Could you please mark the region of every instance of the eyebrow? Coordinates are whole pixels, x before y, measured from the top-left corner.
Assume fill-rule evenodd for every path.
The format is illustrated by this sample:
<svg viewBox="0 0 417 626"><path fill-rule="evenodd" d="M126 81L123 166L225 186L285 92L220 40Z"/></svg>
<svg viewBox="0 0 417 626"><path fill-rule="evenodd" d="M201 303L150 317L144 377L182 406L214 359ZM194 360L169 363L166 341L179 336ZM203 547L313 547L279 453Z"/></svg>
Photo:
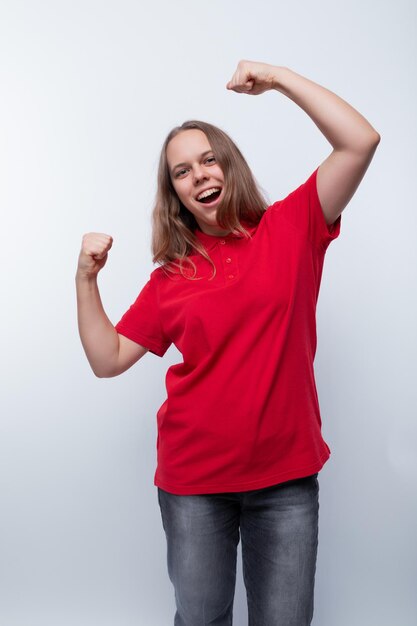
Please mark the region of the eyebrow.
<svg viewBox="0 0 417 626"><path fill-rule="evenodd" d="M174 173L175 169L181 166L187 165L186 161L181 163L177 164L172 168L171 173ZM213 152L213 150L211 149L202 153L201 152L200 158L204 157L205 156L211 152Z"/></svg>

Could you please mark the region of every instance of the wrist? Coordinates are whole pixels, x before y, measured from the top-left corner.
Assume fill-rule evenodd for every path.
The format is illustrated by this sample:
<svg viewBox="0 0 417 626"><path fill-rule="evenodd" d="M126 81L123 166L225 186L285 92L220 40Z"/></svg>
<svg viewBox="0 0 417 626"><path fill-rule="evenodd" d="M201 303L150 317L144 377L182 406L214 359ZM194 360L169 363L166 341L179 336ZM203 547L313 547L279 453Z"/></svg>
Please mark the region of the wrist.
<svg viewBox="0 0 417 626"><path fill-rule="evenodd" d="M75 279L77 283L89 284L93 284L97 282L97 274L89 274L79 269L77 269Z"/></svg>
<svg viewBox="0 0 417 626"><path fill-rule="evenodd" d="M272 85L271 89L282 92L285 90L285 85L286 79L292 71L290 69L284 66L274 66L272 73Z"/></svg>

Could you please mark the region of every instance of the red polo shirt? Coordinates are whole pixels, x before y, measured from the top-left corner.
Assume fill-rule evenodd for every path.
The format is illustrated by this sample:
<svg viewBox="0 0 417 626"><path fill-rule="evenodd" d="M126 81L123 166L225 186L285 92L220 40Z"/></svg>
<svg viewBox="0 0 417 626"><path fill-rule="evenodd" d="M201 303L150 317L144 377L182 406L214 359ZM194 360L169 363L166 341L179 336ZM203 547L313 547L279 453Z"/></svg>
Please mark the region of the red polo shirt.
<svg viewBox="0 0 417 626"><path fill-rule="evenodd" d="M191 281L181 276L168 277L160 266L153 271L138 297L116 326L116 331L162 357L173 342L182 355L183 361L171 366L166 375L167 397L157 413L158 434L155 485L174 494L184 495L255 490L318 472L330 456L330 450L321 435L321 420L313 366L316 347L316 309L325 253L329 243L340 235L341 217L329 228L326 224L317 193L316 169L307 181L283 199L268 207L257 226L248 228L252 238L231 234L223 237L208 235L197 229L196 234L216 265L217 276L211 281L212 267L199 253L191 255L203 280Z"/></svg>

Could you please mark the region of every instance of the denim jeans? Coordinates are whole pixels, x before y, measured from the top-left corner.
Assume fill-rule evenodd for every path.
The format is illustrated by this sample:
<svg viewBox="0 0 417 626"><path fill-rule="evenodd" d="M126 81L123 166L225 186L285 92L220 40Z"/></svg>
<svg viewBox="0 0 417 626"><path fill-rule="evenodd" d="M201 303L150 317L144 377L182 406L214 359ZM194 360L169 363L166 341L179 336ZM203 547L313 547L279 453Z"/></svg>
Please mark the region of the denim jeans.
<svg viewBox="0 0 417 626"><path fill-rule="evenodd" d="M174 626L199 626L207 625L228 626L232 624L236 576L237 548L241 536L243 578L247 597L249 626L309 626L313 617L314 587L318 541L319 486L317 473L307 477L252 491L195 495L175 495L158 488L158 500L167 541L167 560L169 577L174 587L176 607Z"/></svg>

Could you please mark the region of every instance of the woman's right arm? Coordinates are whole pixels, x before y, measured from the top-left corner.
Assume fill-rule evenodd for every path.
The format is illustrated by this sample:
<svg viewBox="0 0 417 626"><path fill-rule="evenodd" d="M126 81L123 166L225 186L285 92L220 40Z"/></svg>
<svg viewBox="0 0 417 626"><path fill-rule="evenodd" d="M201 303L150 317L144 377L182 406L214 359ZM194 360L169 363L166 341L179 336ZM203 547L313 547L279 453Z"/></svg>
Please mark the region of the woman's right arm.
<svg viewBox="0 0 417 626"><path fill-rule="evenodd" d="M99 233L89 233L83 236L82 245L78 261L76 280L78 327L81 340L86 355L94 374L98 377L114 377L125 371L147 353L148 349L118 334L116 330L104 311L97 283L97 274L104 266L113 241L110 236Z"/></svg>

